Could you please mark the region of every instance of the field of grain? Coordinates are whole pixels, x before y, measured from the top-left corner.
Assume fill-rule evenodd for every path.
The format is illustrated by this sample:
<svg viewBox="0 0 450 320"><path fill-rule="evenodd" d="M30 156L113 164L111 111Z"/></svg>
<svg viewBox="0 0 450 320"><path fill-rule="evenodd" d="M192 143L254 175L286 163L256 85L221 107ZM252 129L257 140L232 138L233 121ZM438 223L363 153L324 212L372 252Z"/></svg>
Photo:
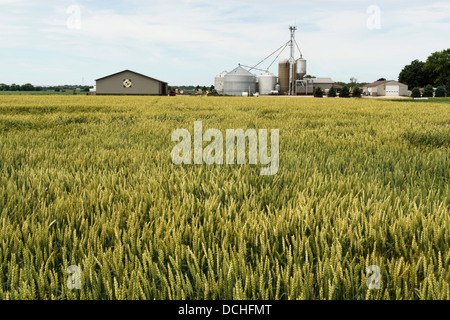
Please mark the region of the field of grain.
<svg viewBox="0 0 450 320"><path fill-rule="evenodd" d="M364 99L298 99L276 98L35 96L0 96L0 299L449 299L450 265L450 105L445 103L400 102ZM178 128L193 130L193 121L203 121L203 129L280 129L280 168L275 176L259 176L260 165L174 165L171 160L171 133ZM368 290L367 267L380 266L380 290ZM70 290L67 285L70 275L67 271L71 265L79 266L82 288Z"/></svg>

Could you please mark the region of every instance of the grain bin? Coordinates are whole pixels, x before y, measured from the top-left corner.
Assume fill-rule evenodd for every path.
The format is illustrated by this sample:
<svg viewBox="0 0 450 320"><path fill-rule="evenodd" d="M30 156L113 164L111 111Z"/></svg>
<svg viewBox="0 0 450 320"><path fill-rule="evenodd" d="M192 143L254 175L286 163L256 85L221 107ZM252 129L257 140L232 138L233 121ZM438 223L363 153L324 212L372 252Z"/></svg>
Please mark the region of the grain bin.
<svg viewBox="0 0 450 320"><path fill-rule="evenodd" d="M224 94L227 95L238 96L242 96L242 92L248 92L250 95L255 93L256 85L256 77L248 71L239 65L237 68L231 71L224 76Z"/></svg>
<svg viewBox="0 0 450 320"><path fill-rule="evenodd" d="M262 95L267 95L271 93L274 89L277 83L277 79L276 76L269 72L266 72L266 73L262 75L258 78L259 84L259 93Z"/></svg>
<svg viewBox="0 0 450 320"><path fill-rule="evenodd" d="M307 73L306 68L306 60L301 57L302 58L297 59L295 63L295 68L296 78L301 81L306 74Z"/></svg>
<svg viewBox="0 0 450 320"><path fill-rule="evenodd" d="M275 86L275 92L276 90L279 94L281 90L281 87L278 82Z"/></svg>
<svg viewBox="0 0 450 320"><path fill-rule="evenodd" d="M290 64L288 60L287 59L283 59L279 61L279 83L281 88L280 89L280 94L287 94L289 90L290 70Z"/></svg>
<svg viewBox="0 0 450 320"><path fill-rule="evenodd" d="M218 74L215 78L214 87L218 93L223 93L224 89L224 77L227 73L227 71L223 71L222 73Z"/></svg>

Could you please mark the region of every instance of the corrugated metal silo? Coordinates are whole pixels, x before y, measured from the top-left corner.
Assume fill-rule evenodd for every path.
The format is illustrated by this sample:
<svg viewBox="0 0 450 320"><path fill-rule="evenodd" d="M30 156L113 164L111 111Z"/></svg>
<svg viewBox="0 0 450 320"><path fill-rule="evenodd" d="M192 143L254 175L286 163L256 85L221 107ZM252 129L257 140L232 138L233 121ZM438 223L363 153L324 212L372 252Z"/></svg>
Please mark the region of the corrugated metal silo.
<svg viewBox="0 0 450 320"><path fill-rule="evenodd" d="M256 90L256 77L248 71L239 66L237 68L231 71L224 76L224 94L227 95L238 96L242 96L242 92L249 92L249 94L254 94Z"/></svg>
<svg viewBox="0 0 450 320"><path fill-rule="evenodd" d="M277 91L279 93L281 91L281 87L278 82L275 86L275 91Z"/></svg>
<svg viewBox="0 0 450 320"><path fill-rule="evenodd" d="M223 93L224 89L224 77L227 73L227 71L223 71L222 73L218 74L215 78L214 87L218 93Z"/></svg>
<svg viewBox="0 0 450 320"><path fill-rule="evenodd" d="M274 90L275 87L277 83L277 77L271 73L270 72L266 72L266 73L262 75L258 78L259 82L259 92L261 95L265 95L270 94L272 90Z"/></svg>
<svg viewBox="0 0 450 320"><path fill-rule="evenodd" d="M296 60L295 65L296 78L300 80L305 76L307 72L306 67L306 60L302 58L300 58Z"/></svg>
<svg viewBox="0 0 450 320"><path fill-rule="evenodd" d="M290 71L290 64L288 60L287 59L283 59L279 61L279 83L281 88L280 89L280 94L287 94L289 90L289 83L290 75L289 77Z"/></svg>

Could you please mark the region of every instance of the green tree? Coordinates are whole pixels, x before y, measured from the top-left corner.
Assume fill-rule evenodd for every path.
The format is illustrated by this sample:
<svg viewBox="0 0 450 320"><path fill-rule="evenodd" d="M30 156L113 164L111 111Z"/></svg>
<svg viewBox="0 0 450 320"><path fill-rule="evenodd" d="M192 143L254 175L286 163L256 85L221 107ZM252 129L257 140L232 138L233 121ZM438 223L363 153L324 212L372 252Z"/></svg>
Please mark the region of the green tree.
<svg viewBox="0 0 450 320"><path fill-rule="evenodd" d="M447 97L450 97L450 74L447 79L445 89L446 87L446 93Z"/></svg>
<svg viewBox="0 0 450 320"><path fill-rule="evenodd" d="M446 95L446 91L444 86L438 86L436 89L435 93L435 97L445 97Z"/></svg>
<svg viewBox="0 0 450 320"><path fill-rule="evenodd" d="M416 87L423 87L428 82L428 78L426 73L425 73L423 68L425 63L418 60L413 60L410 65L406 65L400 73L398 78L401 83L407 84L409 89Z"/></svg>
<svg viewBox="0 0 450 320"><path fill-rule="evenodd" d="M328 95L328 97L336 97L336 89L333 87L332 86L329 90Z"/></svg>
<svg viewBox="0 0 450 320"><path fill-rule="evenodd" d="M339 96L339 97L344 98L349 98L350 96L350 92L348 86L344 86L341 90Z"/></svg>
<svg viewBox="0 0 450 320"><path fill-rule="evenodd" d="M362 91L359 87L355 87L352 94L352 97L361 98Z"/></svg>
<svg viewBox="0 0 450 320"><path fill-rule="evenodd" d="M28 83L23 85L22 85L20 89L22 91L34 91L34 86L32 84Z"/></svg>
<svg viewBox="0 0 450 320"><path fill-rule="evenodd" d="M433 86L429 84L425 86L423 94L423 97L433 97L434 92L433 87Z"/></svg>
<svg viewBox="0 0 450 320"><path fill-rule="evenodd" d="M450 75L450 48L439 52L435 52L429 56L423 67L423 71L429 75L430 83L436 86L445 85L447 79Z"/></svg>
<svg viewBox="0 0 450 320"><path fill-rule="evenodd" d="M357 85L357 78L353 77L351 77L350 79L350 83L349 81L348 86L352 89L356 87Z"/></svg>
<svg viewBox="0 0 450 320"><path fill-rule="evenodd" d="M411 97L415 98L419 98L421 97L421 93L419 88L418 87L414 87L416 88L413 88L411 95Z"/></svg>
<svg viewBox="0 0 450 320"><path fill-rule="evenodd" d="M323 92L321 88L319 87L317 87L314 92L314 97L317 97L322 98L323 96Z"/></svg>

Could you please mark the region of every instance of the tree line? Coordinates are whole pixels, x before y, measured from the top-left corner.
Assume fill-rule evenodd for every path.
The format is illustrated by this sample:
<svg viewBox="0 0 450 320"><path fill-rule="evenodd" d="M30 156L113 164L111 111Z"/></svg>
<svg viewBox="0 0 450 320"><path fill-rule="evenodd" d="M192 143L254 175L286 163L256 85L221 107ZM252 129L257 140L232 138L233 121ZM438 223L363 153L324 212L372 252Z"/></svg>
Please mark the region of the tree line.
<svg viewBox="0 0 450 320"><path fill-rule="evenodd" d="M38 86L36 87L29 83L22 85L18 85L14 83L10 85L9 85L2 83L0 85L0 91L42 91L43 89L42 87Z"/></svg>
<svg viewBox="0 0 450 320"><path fill-rule="evenodd" d="M352 92L350 92L350 90L349 86L345 85L340 89L339 96L339 97L344 98L348 98L353 97L360 98L362 94L362 89L357 86L354 87ZM317 87L314 92L314 97L321 98L325 95L321 87ZM331 87L328 92L327 96L330 97L337 97L337 90L333 87Z"/></svg>
<svg viewBox="0 0 450 320"><path fill-rule="evenodd" d="M71 85L51 86L33 86L32 84L28 83L21 85L16 84L14 83L10 85L2 83L0 83L0 91L37 91L52 90L57 92L65 90L70 90L79 89L84 92L88 92L91 87L92 89L92 86Z"/></svg>
<svg viewBox="0 0 450 320"><path fill-rule="evenodd" d="M417 59L413 61L408 65L403 68L399 75L399 82L403 83L408 85L409 90L416 88L423 88L428 85L436 87L444 87L449 85L450 79L450 49L446 49L446 50L435 52L430 55L425 62L421 61ZM446 90L448 95L450 94L450 90Z"/></svg>

